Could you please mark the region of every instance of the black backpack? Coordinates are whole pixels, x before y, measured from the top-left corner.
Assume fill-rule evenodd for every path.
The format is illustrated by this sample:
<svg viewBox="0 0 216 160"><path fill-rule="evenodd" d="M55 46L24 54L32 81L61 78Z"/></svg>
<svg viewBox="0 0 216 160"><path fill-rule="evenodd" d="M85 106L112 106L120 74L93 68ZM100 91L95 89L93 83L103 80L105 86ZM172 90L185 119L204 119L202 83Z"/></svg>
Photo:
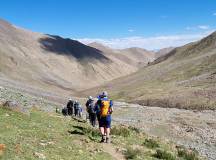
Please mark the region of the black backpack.
<svg viewBox="0 0 216 160"><path fill-rule="evenodd" d="M66 107L62 109L62 114L65 116L69 115L68 114L68 109Z"/></svg>
<svg viewBox="0 0 216 160"><path fill-rule="evenodd" d="M95 113L94 101L90 101L88 104L87 109L88 109L88 113Z"/></svg>

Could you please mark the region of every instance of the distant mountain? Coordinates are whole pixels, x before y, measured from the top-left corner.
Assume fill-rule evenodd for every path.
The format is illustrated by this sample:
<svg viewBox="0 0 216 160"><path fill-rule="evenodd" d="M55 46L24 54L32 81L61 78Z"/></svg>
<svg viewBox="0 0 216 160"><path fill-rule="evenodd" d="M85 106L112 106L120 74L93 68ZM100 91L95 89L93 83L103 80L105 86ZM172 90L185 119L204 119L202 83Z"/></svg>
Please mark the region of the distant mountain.
<svg viewBox="0 0 216 160"><path fill-rule="evenodd" d="M134 67L139 68L144 66L148 64L148 62L152 62L155 58L155 53L151 51L148 51L144 49L135 47L124 49L113 49L109 47L103 45L99 43L94 42L94 43L87 44L90 46L98 49L102 51L107 55L111 55L116 58Z"/></svg>
<svg viewBox="0 0 216 160"><path fill-rule="evenodd" d="M171 107L197 109L216 109L216 61L216 31L214 33L199 41L188 44L184 46L173 49L165 55L161 56L147 66L140 69L137 72L125 77L114 80L100 87L85 91L82 93L89 94L93 94L92 91L107 90L114 98L142 104L145 105L167 107Z"/></svg>
<svg viewBox="0 0 216 160"><path fill-rule="evenodd" d="M78 90L100 85L107 81L124 76L133 72L136 71L136 67L123 62L117 59L112 59L100 50L83 44L77 41L70 39L66 39L59 36L41 34L29 31L15 26L4 20L0 19L0 79L6 79L21 83L31 87L62 92L74 93Z"/></svg>

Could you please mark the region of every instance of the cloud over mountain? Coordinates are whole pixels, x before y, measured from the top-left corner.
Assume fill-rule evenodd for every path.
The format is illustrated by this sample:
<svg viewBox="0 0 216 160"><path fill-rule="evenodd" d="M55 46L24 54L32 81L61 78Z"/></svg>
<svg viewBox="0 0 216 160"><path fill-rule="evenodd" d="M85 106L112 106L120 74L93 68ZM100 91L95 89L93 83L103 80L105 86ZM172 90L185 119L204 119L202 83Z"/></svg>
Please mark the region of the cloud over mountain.
<svg viewBox="0 0 216 160"><path fill-rule="evenodd" d="M201 33L193 34L172 35L165 36L145 37L138 36L121 38L106 39L96 38L85 38L77 39L80 41L86 44L93 43L91 42L96 42L101 43L108 46L112 48L120 49L133 47L137 47L144 48L150 50L160 49L162 48L171 47L169 46L175 47L179 46L192 42L196 41L204 37L214 31L207 31ZM205 28L206 30L206 26L199 26L203 29Z"/></svg>

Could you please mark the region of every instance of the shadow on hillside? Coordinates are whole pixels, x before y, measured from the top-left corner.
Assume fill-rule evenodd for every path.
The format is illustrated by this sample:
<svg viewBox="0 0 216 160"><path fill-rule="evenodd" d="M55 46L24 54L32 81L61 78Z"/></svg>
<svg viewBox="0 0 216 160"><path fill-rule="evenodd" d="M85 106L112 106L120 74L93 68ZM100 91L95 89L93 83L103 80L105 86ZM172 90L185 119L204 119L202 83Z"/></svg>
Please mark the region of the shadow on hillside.
<svg viewBox="0 0 216 160"><path fill-rule="evenodd" d="M76 130L72 130L74 131L68 131L68 133L78 135L84 135L84 133L80 131Z"/></svg>
<svg viewBox="0 0 216 160"><path fill-rule="evenodd" d="M76 58L77 60L90 59L94 59L104 61L106 62L111 61L101 53L103 52L97 49L83 44L75 40L69 39L70 38L65 39L59 36L49 35L46 37L38 39L41 45L42 46L40 47L49 52L53 52L57 54L62 55L72 56Z"/></svg>
<svg viewBox="0 0 216 160"><path fill-rule="evenodd" d="M81 119L76 117L72 117L72 119L78 122L82 123L86 123L86 120Z"/></svg>

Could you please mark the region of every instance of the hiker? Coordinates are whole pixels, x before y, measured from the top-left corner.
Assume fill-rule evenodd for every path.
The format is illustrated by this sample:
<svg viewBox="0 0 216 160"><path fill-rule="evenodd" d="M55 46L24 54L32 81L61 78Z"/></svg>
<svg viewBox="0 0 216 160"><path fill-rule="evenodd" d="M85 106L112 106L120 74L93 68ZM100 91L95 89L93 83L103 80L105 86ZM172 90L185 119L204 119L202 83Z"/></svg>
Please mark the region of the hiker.
<svg viewBox="0 0 216 160"><path fill-rule="evenodd" d="M98 99L96 103L95 104L95 110L98 123L99 125L100 117L100 109L98 103L97 104L98 101L101 97L101 95L98 95L97 98Z"/></svg>
<svg viewBox="0 0 216 160"><path fill-rule="evenodd" d="M68 116L68 111L67 107L64 107L63 105L62 110L62 115L67 116Z"/></svg>
<svg viewBox="0 0 216 160"><path fill-rule="evenodd" d="M74 102L70 97L67 104L68 115L72 116L74 113L74 108L73 108L74 106Z"/></svg>
<svg viewBox="0 0 216 160"><path fill-rule="evenodd" d="M81 117L82 115L82 108L80 104L77 100L75 100L74 105L74 112L75 116L77 116Z"/></svg>
<svg viewBox="0 0 216 160"><path fill-rule="evenodd" d="M89 97L86 103L86 111L87 111L89 115L89 119L92 126L95 127L96 123L96 116L95 107L94 100L92 96L89 96Z"/></svg>
<svg viewBox="0 0 216 160"><path fill-rule="evenodd" d="M110 136L111 120L111 115L113 111L113 104L112 100L109 100L108 98L108 94L105 90L101 95L100 98L97 102L97 104L100 110L100 114L99 125L100 132L102 137L101 142L111 143L110 142Z"/></svg>

